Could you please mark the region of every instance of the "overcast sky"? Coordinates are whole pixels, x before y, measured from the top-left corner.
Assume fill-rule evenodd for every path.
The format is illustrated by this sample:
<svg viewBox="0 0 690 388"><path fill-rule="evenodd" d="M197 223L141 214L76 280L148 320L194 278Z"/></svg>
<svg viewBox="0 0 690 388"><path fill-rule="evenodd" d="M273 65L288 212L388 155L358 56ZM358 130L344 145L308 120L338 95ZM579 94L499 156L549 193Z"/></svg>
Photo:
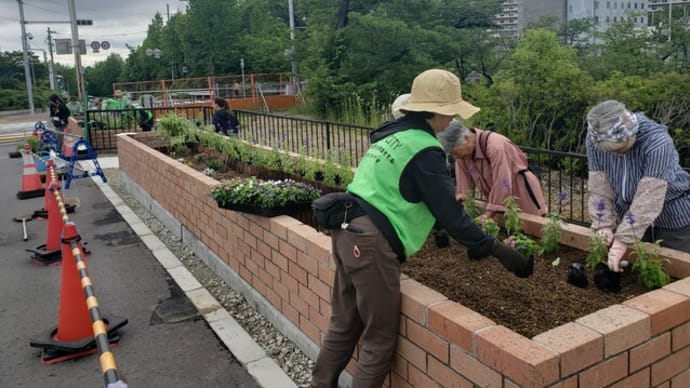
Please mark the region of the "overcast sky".
<svg viewBox="0 0 690 388"><path fill-rule="evenodd" d="M87 55L82 55L82 65L89 66L106 59L113 51L126 59L128 52L125 44L136 47L143 42L149 25L156 12L160 13L165 21L167 17L166 5L169 5L171 15L185 9L187 2L176 0L75 0L77 19L93 19L93 26L79 26L79 36L86 41ZM19 19L19 3L15 0L0 0L0 51L22 51L21 30ZM69 21L68 0L23 0L24 16L26 21ZM28 42L32 48L43 49L48 53L47 34L48 26L55 32L54 39L71 39L70 25L63 23L26 23L26 32L32 34L34 38ZM94 41L108 41L112 47L108 50L100 50L95 55L89 45ZM74 65L74 55L54 55L54 62L70 65ZM43 51L35 50L41 61L43 61Z"/></svg>

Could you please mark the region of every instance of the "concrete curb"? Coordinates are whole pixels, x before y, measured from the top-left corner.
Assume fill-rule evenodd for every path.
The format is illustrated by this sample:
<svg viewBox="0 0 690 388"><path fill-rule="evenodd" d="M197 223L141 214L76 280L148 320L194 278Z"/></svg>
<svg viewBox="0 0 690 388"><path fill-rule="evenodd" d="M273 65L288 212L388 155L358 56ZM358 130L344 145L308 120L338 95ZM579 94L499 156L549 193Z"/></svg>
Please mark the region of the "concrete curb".
<svg viewBox="0 0 690 388"><path fill-rule="evenodd" d="M107 184L102 182L100 177L92 176L93 180L106 197L150 250L159 262L176 282L219 338L229 350L261 387L298 387L272 358L268 357L266 353L227 311L194 277L175 256ZM111 163L107 163L108 168L117 168Z"/></svg>

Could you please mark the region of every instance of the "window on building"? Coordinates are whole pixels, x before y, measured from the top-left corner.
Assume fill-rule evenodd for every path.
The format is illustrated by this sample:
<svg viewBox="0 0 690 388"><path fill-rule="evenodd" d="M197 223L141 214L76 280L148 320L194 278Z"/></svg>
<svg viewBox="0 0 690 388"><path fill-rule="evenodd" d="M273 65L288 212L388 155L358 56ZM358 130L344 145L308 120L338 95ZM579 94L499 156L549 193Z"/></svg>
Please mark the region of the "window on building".
<svg viewBox="0 0 690 388"><path fill-rule="evenodd" d="M617 22L617 18L615 15L613 19L614 23Z"/></svg>
<svg viewBox="0 0 690 388"><path fill-rule="evenodd" d="M612 8L617 9L617 2L614 1L613 5L615 6Z"/></svg>
<svg viewBox="0 0 690 388"><path fill-rule="evenodd" d="M640 8L643 9L645 8L645 4L644 3L640 3Z"/></svg>
<svg viewBox="0 0 690 388"><path fill-rule="evenodd" d="M609 9L610 9L610 1L607 1L607 3L606 8Z"/></svg>
<svg viewBox="0 0 690 388"><path fill-rule="evenodd" d="M599 16L594 16L594 20L597 25L599 22Z"/></svg>
<svg viewBox="0 0 690 388"><path fill-rule="evenodd" d="M606 23L609 23L610 21L610 17L608 16L606 16Z"/></svg>
<svg viewBox="0 0 690 388"><path fill-rule="evenodd" d="M594 1L594 8L596 11L599 7L599 1Z"/></svg>
<svg viewBox="0 0 690 388"><path fill-rule="evenodd" d="M644 17L640 17L640 23L643 24L645 23Z"/></svg>
<svg viewBox="0 0 690 388"><path fill-rule="evenodd" d="M634 9L637 9L638 7L638 3L634 3Z"/></svg>
<svg viewBox="0 0 690 388"><path fill-rule="evenodd" d="M631 4L629 1L627 4L627 8L630 9L631 9Z"/></svg>

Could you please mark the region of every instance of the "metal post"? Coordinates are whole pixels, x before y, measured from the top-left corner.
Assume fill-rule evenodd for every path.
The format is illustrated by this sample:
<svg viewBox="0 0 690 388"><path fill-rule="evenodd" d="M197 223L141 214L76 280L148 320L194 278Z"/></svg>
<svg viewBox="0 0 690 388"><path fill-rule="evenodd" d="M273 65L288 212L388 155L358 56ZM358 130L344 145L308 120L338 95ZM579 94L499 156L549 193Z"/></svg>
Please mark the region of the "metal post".
<svg viewBox="0 0 690 388"><path fill-rule="evenodd" d="M241 70L242 82L242 97L244 98L246 97L245 86L245 81L244 64L245 66L244 58L241 58L240 61Z"/></svg>
<svg viewBox="0 0 690 388"><path fill-rule="evenodd" d="M669 16L668 14L669 20L669 25L668 42L671 42L672 24L672 0L668 0Z"/></svg>
<svg viewBox="0 0 690 388"><path fill-rule="evenodd" d="M77 22L75 0L68 0L70 18L72 41L72 47L74 54L76 74L77 80L78 96L80 101L84 99L84 88L82 74L81 58Z"/></svg>
<svg viewBox="0 0 690 388"><path fill-rule="evenodd" d="M50 86L52 90L56 90L57 86L55 74L54 64L53 49L52 40L52 36L51 34L55 31L52 31L49 26L47 30L48 34L48 42L50 54L49 72L50 82Z"/></svg>
<svg viewBox="0 0 690 388"><path fill-rule="evenodd" d="M33 98L32 83L29 66L29 62L27 48L25 24L23 6L22 0L17 0L19 8L20 20L22 39L23 56L24 68L27 91L28 100L30 113L33 114L35 113Z"/></svg>
<svg viewBox="0 0 690 388"><path fill-rule="evenodd" d="M289 16L290 35L291 43L291 70L292 74L291 85L291 94L295 96L296 78L297 70L296 66L295 57L295 44L294 46L295 35L294 31L295 27L294 19L293 0L288 0Z"/></svg>

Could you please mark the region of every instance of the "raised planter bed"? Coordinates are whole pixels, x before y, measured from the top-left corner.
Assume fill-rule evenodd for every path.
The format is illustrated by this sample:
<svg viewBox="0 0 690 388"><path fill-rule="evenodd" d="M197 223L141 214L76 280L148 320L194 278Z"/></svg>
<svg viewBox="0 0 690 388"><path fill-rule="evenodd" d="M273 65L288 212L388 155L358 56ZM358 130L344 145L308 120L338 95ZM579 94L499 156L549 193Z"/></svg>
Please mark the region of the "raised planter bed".
<svg viewBox="0 0 690 388"><path fill-rule="evenodd" d="M387 384L397 387L441 386L524 387L558 386L562 387L633 386L690 386L690 278L690 255L663 248L662 253L668 260L667 271L679 280L665 287L611 306L530 338L526 338L455 302L412 279L404 277L401 285L402 309L399 344L392 373ZM218 182L126 136L120 136L117 143L121 170L200 242L210 249L252 290L245 294L258 295L273 311L272 318L278 327L288 328L285 333L313 358L328 324L330 295L333 278L329 237L288 216L267 218L218 208L207 193ZM567 224L560 243L582 249L587 243L588 229ZM523 230L538 236L542 219L523 215ZM352 362L347 370L354 371Z"/></svg>

